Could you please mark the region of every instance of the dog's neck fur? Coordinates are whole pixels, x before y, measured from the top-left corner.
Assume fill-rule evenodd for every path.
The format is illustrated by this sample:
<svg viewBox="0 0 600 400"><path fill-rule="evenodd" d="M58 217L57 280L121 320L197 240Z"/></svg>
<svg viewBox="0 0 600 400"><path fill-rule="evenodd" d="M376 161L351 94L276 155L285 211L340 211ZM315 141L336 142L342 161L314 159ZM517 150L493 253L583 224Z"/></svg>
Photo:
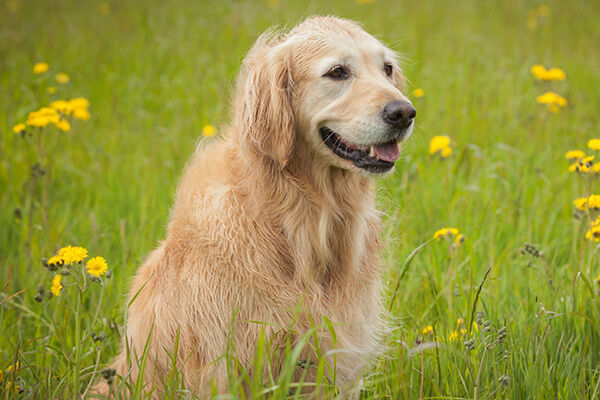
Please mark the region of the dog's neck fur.
<svg viewBox="0 0 600 400"><path fill-rule="evenodd" d="M355 172L329 166L303 144L294 149L293 156L283 168L269 157L247 148L239 159L244 166L239 181L242 186L248 185L244 191L247 195L247 209L255 208L256 202L267 200L268 205L261 204L257 209L270 211L269 219L280 228L294 253L290 255L294 263L294 279L302 281L304 285L317 283L326 289L332 285L342 286L349 280L356 278L366 258L376 258L377 246L378 215L374 205L374 190L372 180ZM257 176L248 177L249 173ZM260 196L252 195L261 192Z"/></svg>

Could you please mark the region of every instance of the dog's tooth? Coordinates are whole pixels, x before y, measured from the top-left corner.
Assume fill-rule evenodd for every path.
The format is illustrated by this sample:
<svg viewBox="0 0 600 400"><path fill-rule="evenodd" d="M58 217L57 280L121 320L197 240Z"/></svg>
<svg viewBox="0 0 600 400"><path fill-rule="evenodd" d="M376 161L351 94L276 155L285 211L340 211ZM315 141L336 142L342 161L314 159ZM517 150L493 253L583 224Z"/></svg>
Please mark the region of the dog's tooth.
<svg viewBox="0 0 600 400"><path fill-rule="evenodd" d="M374 146L371 146L370 149L370 157L375 157L375 153L376 155L375 151Z"/></svg>

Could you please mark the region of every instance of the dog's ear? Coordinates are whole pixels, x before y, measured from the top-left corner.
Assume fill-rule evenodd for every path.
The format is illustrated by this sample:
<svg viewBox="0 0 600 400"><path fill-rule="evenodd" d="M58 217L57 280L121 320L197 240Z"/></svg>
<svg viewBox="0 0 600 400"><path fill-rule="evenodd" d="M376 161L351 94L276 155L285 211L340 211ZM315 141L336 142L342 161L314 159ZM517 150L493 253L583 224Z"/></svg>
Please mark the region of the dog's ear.
<svg viewBox="0 0 600 400"><path fill-rule="evenodd" d="M263 35L250 51L244 60L242 70L238 79L235 108L234 112L240 113L236 117L241 118L238 125L243 137L251 147L278 163L280 168L286 165L291 155L294 143L295 131L295 124L291 98L291 75L287 58L287 50L281 46L269 45L269 36Z"/></svg>

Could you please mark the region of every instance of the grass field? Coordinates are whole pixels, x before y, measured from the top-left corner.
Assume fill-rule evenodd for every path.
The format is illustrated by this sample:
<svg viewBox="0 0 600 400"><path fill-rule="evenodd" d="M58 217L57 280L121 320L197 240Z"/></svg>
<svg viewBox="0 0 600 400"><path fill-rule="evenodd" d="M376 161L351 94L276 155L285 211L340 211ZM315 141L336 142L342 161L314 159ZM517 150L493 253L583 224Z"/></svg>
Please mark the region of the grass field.
<svg viewBox="0 0 600 400"><path fill-rule="evenodd" d="M600 399L600 255L597 242L585 238L596 215L592 205L577 212L572 200L600 192L593 166L588 173L569 172L565 151L579 149L592 156L587 140L600 137L600 51L600 4L592 1L538 3L526 1L375 1L363 4L353 1L215 1L38 1L0 0L0 344L0 398L71 399L90 394L86 389L119 350L127 285L144 256L162 239L178 178L205 125L215 125L217 133L228 118L229 95L242 58L258 35L270 25L292 25L311 14L333 14L361 21L367 30L401 53L410 91L423 88L424 97L411 96L418 112L416 132L406 145L393 175L378 181L378 203L384 214L384 276L387 304L394 298L387 351L364 372L363 398L412 399ZM104 256L113 276L94 282L76 266L63 278L60 296L48 295L54 274L39 263L67 245L86 247L90 256ZM58 99L89 99L90 120L69 117L71 129L64 133L53 127L29 128L23 138L12 127L26 120L29 113ZM442 227L455 227L467 238L461 246L452 246L451 238L432 242L412 253ZM567 79L542 82L529 71L535 63L563 69ZM452 139L452 154L445 158L429 154L429 141L438 134ZM253 383L278 398L294 395L293 385L283 381ZM555 113L535 99L548 90L567 100ZM46 62L51 69L38 75L32 71L36 62ZM169 398L184 397L177 383L170 384ZM57 84L55 74L67 73L70 83ZM242 393L232 384L232 399Z"/></svg>

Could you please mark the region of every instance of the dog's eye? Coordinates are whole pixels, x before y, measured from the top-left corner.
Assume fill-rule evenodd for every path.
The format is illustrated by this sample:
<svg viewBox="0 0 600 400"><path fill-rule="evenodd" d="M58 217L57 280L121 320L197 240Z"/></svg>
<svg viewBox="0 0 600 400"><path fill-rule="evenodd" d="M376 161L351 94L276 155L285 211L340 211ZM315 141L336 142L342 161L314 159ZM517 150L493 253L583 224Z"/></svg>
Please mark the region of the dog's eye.
<svg viewBox="0 0 600 400"><path fill-rule="evenodd" d="M323 76L336 80L343 80L348 78L349 76L349 71L344 66L338 65L333 67Z"/></svg>
<svg viewBox="0 0 600 400"><path fill-rule="evenodd" d="M384 66L384 70L385 74L389 77L391 77L393 72L393 68L391 64L385 64Z"/></svg>

